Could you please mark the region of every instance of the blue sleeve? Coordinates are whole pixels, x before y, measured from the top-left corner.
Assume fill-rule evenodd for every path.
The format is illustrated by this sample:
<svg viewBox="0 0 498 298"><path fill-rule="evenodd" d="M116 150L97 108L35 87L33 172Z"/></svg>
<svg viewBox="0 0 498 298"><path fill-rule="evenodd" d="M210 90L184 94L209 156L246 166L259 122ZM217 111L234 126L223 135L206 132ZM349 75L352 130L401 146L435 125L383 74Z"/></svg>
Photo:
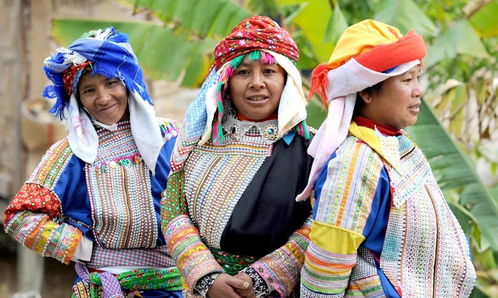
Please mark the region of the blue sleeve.
<svg viewBox="0 0 498 298"><path fill-rule="evenodd" d="M391 201L390 181L385 168L381 170L380 178L375 195L371 208L371 212L367 220L363 233L366 238L362 246L363 246L374 252L378 255L382 252L389 216Z"/></svg>
<svg viewBox="0 0 498 298"><path fill-rule="evenodd" d="M64 222L76 227L82 231L83 235L92 240L94 239L93 234L90 228L92 225L91 211L89 198L87 188L84 168L85 164L84 162L74 155L73 155L66 165L54 187L54 191L60 200L62 209Z"/></svg>
<svg viewBox="0 0 498 298"><path fill-rule="evenodd" d="M171 154L173 150L176 139L176 137L173 137L164 144L162 149L160 152L157 162L154 177L151 173L151 191L154 201L154 206L156 213L157 220L159 233L158 241L157 245L164 245L165 243L164 237L161 231L161 217L160 219L161 208L160 204L161 200L161 193L166 189L168 177L170 172L170 160Z"/></svg>

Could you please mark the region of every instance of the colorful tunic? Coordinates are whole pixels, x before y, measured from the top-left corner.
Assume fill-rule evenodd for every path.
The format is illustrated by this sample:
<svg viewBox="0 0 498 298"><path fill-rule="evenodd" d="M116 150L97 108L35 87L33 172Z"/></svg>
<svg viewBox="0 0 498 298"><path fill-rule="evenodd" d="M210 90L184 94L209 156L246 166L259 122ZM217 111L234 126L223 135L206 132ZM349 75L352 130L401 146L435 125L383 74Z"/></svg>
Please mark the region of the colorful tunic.
<svg viewBox="0 0 498 298"><path fill-rule="evenodd" d="M248 266L254 269L270 287L284 297L289 295L298 282L298 278L308 241L309 225L306 221L311 212L310 202L295 202L294 198L305 186L312 161L306 152L309 141L293 130L278 141L276 119L257 123L230 118L222 124L227 136L223 145L213 145L211 141L203 145L196 145L186 162L184 169L171 175L163 203L162 219L163 231L170 251L184 277L189 288L193 289L200 278L215 272L237 273Z"/></svg>
<svg viewBox="0 0 498 298"><path fill-rule="evenodd" d="M97 158L93 164L86 164L73 153L67 139L60 140L49 149L36 169L13 199L6 211L5 231L25 246L34 250L43 256L53 257L65 264L69 264L82 238L90 239L93 243L91 258L85 265L90 271L111 266L153 267L158 269L136 270L120 274L123 289L136 289L142 287L140 276L146 274L158 276L168 276L168 280L156 281L157 288L176 291L181 289L179 274L165 248L165 241L160 229L160 195L166 185L169 172L169 159L177 134L176 123L160 120L159 126L163 135L164 144L157 161L155 173L153 177L139 154L128 121L120 122L116 130L97 129L99 141ZM98 274L93 273L94 279L100 280ZM154 289L150 285L143 289ZM80 295L83 296L80 283Z"/></svg>
<svg viewBox="0 0 498 298"><path fill-rule="evenodd" d="M316 203L314 208L312 229L310 234L311 242L307 250L301 278L301 297L359 296L364 297L429 297L469 297L475 283L476 275L470 257L469 246L461 227L449 208L426 159L422 152L406 135L394 136L384 136L379 131L357 125L353 121L347 139L331 157L316 183L315 188Z"/></svg>

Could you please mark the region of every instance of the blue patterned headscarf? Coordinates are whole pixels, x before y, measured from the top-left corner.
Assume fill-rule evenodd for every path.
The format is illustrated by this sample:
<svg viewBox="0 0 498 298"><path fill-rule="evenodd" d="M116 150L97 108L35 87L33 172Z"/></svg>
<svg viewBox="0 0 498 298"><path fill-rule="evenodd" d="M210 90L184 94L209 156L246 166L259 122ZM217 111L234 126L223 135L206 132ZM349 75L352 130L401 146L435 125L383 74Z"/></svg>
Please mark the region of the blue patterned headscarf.
<svg viewBox="0 0 498 298"><path fill-rule="evenodd" d="M142 72L131 46L128 42L128 36L124 33L120 33L111 26L105 29L94 30L84 34L82 37L76 40L67 48L61 48L57 49L57 53L45 59L44 64L44 68L47 78L51 80L53 84L46 87L43 92L43 96L51 99L56 98L56 102L50 111L62 119L66 116L64 112L69 103L70 95L64 90L63 74L65 70L72 66L79 65L91 61L92 74L99 74L109 78L117 78L122 81L130 92L140 94L142 99L152 104L151 98L146 88L144 81ZM73 86L77 86L77 78ZM81 70L77 77L78 79L81 74Z"/></svg>
<svg viewBox="0 0 498 298"><path fill-rule="evenodd" d="M154 175L157 160L164 143L155 113L151 98L146 88L141 69L130 45L126 34L117 32L114 28L110 27L103 30L94 30L84 35L67 48L58 48L56 54L44 60L46 76L54 83L44 89L43 96L50 98L57 98L51 112L59 116L70 132L67 138L73 153L83 161L90 164L95 161L98 151L99 142L93 118L80 105L76 97L76 92L79 78L86 71L104 76L108 78L117 78L129 89L128 106L130 114L130 125L133 138L142 157L150 170Z"/></svg>

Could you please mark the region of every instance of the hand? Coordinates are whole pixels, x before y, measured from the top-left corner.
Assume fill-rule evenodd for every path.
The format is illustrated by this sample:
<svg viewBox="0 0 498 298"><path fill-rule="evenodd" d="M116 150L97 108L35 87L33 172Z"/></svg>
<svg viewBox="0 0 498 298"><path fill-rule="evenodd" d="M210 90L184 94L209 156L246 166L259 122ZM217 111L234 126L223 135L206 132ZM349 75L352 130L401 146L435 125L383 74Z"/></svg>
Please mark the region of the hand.
<svg viewBox="0 0 498 298"><path fill-rule="evenodd" d="M240 272L234 276L249 283L249 287L246 289L235 289L236 292L241 296L245 298L255 298L256 296L255 292L253 288L252 278L247 274L244 272Z"/></svg>
<svg viewBox="0 0 498 298"><path fill-rule="evenodd" d="M225 273L220 273L216 278L214 282L208 290L207 295L212 298L218 298L216 297L225 298L243 298L235 290L245 290L249 288L251 284L245 280L235 277L229 275Z"/></svg>

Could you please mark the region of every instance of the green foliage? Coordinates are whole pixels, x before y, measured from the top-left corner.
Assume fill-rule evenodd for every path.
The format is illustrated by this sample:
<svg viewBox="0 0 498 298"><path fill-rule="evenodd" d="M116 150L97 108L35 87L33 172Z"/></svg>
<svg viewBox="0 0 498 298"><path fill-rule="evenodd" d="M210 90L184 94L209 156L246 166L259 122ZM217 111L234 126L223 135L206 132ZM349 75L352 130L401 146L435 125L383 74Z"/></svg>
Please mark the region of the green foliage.
<svg viewBox="0 0 498 298"><path fill-rule="evenodd" d="M405 33L412 29L416 30L419 34L426 36L431 36L436 34L437 30L434 24L416 4L411 0L384 0L380 1L372 1L375 5L373 8L376 13L374 19L378 20L397 27L401 32Z"/></svg>
<svg viewBox="0 0 498 298"><path fill-rule="evenodd" d="M496 37L498 36L498 28L496 18L498 14L498 1L491 1L484 7L471 17L470 21L473 27L481 37L485 38Z"/></svg>
<svg viewBox="0 0 498 298"><path fill-rule="evenodd" d="M175 81L182 78L182 86L197 86L202 80L210 65L207 54L211 52L216 43L213 39L195 40L188 40L182 36L177 35L170 29L147 22L141 23L100 21L96 20L72 19L66 19L60 18L53 21L53 29L52 33L57 42L62 45L68 45L77 38L81 36L82 32L86 32L98 28L102 28L112 26L119 30L127 33L131 43L143 69L147 76L153 79L164 79Z"/></svg>
<svg viewBox="0 0 498 298"><path fill-rule="evenodd" d="M466 19L462 19L440 36L435 39L428 51L427 57L424 60L426 67L430 67L441 60L446 59L453 59L460 55L464 54L480 58L489 58L489 55L476 32ZM461 37L465 35L465 39Z"/></svg>
<svg viewBox="0 0 498 298"><path fill-rule="evenodd" d="M150 11L166 24L173 25L178 30L183 29L185 36L193 35L202 39L208 36L218 38L225 36L231 29L234 26L244 19L252 15L248 10L240 6L229 0L205 0L201 1L195 0L119 0L125 3L132 4L137 10L144 9ZM194 38L194 36L189 37Z"/></svg>

